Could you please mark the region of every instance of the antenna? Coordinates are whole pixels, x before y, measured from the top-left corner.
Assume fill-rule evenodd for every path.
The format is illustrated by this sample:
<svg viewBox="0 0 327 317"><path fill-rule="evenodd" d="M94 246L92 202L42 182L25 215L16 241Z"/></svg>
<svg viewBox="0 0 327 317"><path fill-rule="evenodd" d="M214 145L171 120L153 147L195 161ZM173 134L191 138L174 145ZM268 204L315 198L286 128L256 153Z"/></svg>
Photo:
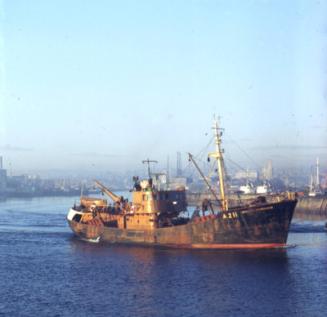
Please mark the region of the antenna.
<svg viewBox="0 0 327 317"><path fill-rule="evenodd" d="M150 179L151 177L150 163L157 163L159 162L155 160L151 160L148 158L147 160L143 160L142 162L143 164L147 164L148 166L148 173Z"/></svg>

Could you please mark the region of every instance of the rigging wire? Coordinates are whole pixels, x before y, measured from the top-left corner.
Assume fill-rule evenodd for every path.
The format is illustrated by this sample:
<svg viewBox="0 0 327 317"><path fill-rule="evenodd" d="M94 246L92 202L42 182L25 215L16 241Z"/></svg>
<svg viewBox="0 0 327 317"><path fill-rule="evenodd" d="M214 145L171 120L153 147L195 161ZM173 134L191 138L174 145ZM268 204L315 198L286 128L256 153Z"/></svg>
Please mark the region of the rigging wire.
<svg viewBox="0 0 327 317"><path fill-rule="evenodd" d="M198 154L193 157L195 158L202 163L204 163L207 161L203 159L204 153L208 153L208 149L212 144L214 140L215 136L212 136L207 144L197 153ZM261 166L243 149L235 140L230 137L226 138L233 143L248 159L250 161L258 168L261 168ZM225 157L224 161L232 164L238 168L246 172L247 170L239 164L234 161L231 159L225 156ZM208 175L213 175L212 174L216 169L214 161L208 170ZM182 171L183 175L191 166L191 162L189 162ZM226 179L227 181L230 177L230 176L227 170L228 170L225 163L225 172ZM192 169L191 170L190 176L193 177L196 170ZM211 178L210 176L208 177Z"/></svg>
<svg viewBox="0 0 327 317"><path fill-rule="evenodd" d="M246 172L247 172L247 170L237 163L229 158L226 157L226 160L231 163L233 164L240 169Z"/></svg>
<svg viewBox="0 0 327 317"><path fill-rule="evenodd" d="M204 155L204 153L208 151L208 149L212 143L214 139L214 135L213 137L211 137L211 138L206 146L198 152L198 154L193 157L195 158L201 162L205 162L204 160L200 158L200 157ZM189 162L182 171L183 174L189 169L192 164ZM196 170L192 169L191 176L193 176L195 171Z"/></svg>
<svg viewBox="0 0 327 317"><path fill-rule="evenodd" d="M251 161L256 167L260 169L262 167L245 151L235 140L228 136L228 139L237 146L238 149Z"/></svg>

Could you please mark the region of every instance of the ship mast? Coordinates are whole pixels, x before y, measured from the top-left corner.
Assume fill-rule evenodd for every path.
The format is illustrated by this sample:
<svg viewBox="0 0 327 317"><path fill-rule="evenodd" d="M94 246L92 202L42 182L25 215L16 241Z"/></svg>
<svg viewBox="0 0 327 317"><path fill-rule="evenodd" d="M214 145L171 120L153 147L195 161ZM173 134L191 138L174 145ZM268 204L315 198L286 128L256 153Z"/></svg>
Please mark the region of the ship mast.
<svg viewBox="0 0 327 317"><path fill-rule="evenodd" d="M142 162L143 164L147 164L148 166L148 173L149 179L151 178L151 174L150 163L157 163L159 162L155 160L151 160L148 158L147 160L143 160Z"/></svg>
<svg viewBox="0 0 327 317"><path fill-rule="evenodd" d="M215 118L213 128L215 137L215 141L216 151L211 153L209 153L209 157L215 158L217 161L218 172L219 182L220 197L222 205L223 211L227 211L228 209L228 200L226 196L225 187L225 183L224 178L225 174L223 158L223 150L221 149L221 145L222 141L221 138L222 134L222 130L219 126L218 122Z"/></svg>

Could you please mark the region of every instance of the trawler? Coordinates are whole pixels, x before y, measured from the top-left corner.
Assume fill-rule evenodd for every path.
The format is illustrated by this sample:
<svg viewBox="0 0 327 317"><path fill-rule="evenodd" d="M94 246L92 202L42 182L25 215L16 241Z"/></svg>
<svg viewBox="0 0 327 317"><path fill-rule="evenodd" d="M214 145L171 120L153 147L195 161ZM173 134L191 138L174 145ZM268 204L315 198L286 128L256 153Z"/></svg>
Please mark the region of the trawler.
<svg viewBox="0 0 327 317"><path fill-rule="evenodd" d="M208 158L214 159L216 162L219 181L219 194L212 187L202 173L191 154L188 156L203 177L215 198L211 201L205 200L202 204L202 216L199 209L195 211L192 217L181 217L186 209L185 188L180 188L172 190L168 188L162 189L154 182L149 169L149 178L141 181L135 176L131 203L126 199L115 194L96 180L96 184L113 202L109 205L106 199L81 197L80 204L71 208L67 216L68 223L73 232L82 239L90 241L125 244L178 248L205 249L277 248L286 246L289 228L297 201L292 193L278 197L273 201L269 201L263 196L258 197L252 201L241 202L232 204L227 195L225 180L225 172L222 147L222 132L216 119L213 126L215 141L215 151L209 154Z"/></svg>

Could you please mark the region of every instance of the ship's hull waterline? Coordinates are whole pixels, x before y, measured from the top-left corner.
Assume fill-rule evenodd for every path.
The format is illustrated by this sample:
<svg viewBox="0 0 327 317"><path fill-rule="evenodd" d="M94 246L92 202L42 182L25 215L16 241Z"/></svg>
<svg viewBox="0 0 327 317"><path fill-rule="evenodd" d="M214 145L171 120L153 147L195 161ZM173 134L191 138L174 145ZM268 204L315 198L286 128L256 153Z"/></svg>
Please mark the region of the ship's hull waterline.
<svg viewBox="0 0 327 317"><path fill-rule="evenodd" d="M96 222L92 224L84 224L68 218L68 222L73 232L82 239L98 240L103 242L112 243L168 247L175 248L210 249L241 249L248 248L252 249L273 248L280 248L286 246L289 228L292 218L296 203L296 200L288 200L277 203L260 205L252 207L232 209L227 212L222 212L216 215L212 215L198 218L185 224L148 230L141 230L123 229L107 227L100 222Z"/></svg>

